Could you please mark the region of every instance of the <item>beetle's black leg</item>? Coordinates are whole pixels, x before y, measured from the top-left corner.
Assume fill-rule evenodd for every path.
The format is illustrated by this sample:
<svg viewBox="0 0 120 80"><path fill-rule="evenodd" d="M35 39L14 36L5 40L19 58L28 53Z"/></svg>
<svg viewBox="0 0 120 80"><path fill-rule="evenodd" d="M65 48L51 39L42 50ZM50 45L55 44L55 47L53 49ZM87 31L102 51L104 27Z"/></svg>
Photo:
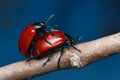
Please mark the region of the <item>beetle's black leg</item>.
<svg viewBox="0 0 120 80"><path fill-rule="evenodd" d="M80 52L83 52L74 46L72 44L71 47L72 47L76 50Z"/></svg>
<svg viewBox="0 0 120 80"><path fill-rule="evenodd" d="M81 36L77 36L76 40L75 38L75 43L81 39L82 37ZM81 52L83 52L74 46L75 44L71 45L70 46L72 47L78 51Z"/></svg>
<svg viewBox="0 0 120 80"><path fill-rule="evenodd" d="M47 59L43 64L42 66L44 67L47 63L48 62L52 59L51 58L52 54L50 54Z"/></svg>
<svg viewBox="0 0 120 80"><path fill-rule="evenodd" d="M50 54L48 57L48 60L47 58L46 63L45 61L43 65L44 67L47 63L48 62L50 61L53 55L54 54ZM49 52L54 52L59 51L55 49L54 49Z"/></svg>
<svg viewBox="0 0 120 80"><path fill-rule="evenodd" d="M60 68L60 61L63 54L64 48L64 47L63 45L60 56L58 60L58 68Z"/></svg>

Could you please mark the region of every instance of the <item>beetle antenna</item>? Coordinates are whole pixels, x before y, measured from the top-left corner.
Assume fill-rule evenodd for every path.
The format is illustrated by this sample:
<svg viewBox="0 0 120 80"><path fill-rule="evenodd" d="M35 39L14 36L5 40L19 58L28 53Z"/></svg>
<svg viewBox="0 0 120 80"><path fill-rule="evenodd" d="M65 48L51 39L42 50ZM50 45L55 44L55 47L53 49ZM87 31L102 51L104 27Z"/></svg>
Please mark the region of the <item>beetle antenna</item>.
<svg viewBox="0 0 120 80"><path fill-rule="evenodd" d="M48 25L50 26L54 27L52 26L58 27L60 26L56 24L52 24L54 25Z"/></svg>
<svg viewBox="0 0 120 80"><path fill-rule="evenodd" d="M81 39L82 37L81 36L77 36L76 40L75 38L75 43Z"/></svg>
<svg viewBox="0 0 120 80"><path fill-rule="evenodd" d="M53 14L49 16L49 18L44 22L46 23L50 20L56 15Z"/></svg>
<svg viewBox="0 0 120 80"><path fill-rule="evenodd" d="M48 25L48 26L51 30L55 28L52 27L57 27L58 29L59 25L55 24L52 25Z"/></svg>
<svg viewBox="0 0 120 80"><path fill-rule="evenodd" d="M48 27L52 30L54 30L53 26L54 27L59 27L59 25L55 24L51 25L47 25L47 28ZM53 14L49 16L49 18L44 22L47 24L49 20L50 21L55 15Z"/></svg>

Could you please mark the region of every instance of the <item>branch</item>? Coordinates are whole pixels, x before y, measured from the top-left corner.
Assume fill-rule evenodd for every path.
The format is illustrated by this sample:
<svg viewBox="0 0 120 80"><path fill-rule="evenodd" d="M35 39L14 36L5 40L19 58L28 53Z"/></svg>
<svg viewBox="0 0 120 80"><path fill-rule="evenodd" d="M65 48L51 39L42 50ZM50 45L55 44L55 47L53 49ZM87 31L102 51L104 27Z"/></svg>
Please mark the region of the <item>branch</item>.
<svg viewBox="0 0 120 80"><path fill-rule="evenodd" d="M58 69L57 65L58 59L60 55L60 52L55 53L51 59L44 67L42 66L43 64L47 59L47 57L44 58L39 60L23 61L22 61L5 66L1 67L0 70L0 80L27 80L29 78L42 75L47 73L62 69L64 69L74 67L80 68L84 67L89 64L96 61L108 56L110 56L118 53L119 51L120 53L120 33L118 33L113 35L105 37L92 41L83 43L76 45L77 48L83 51L81 52L79 52L71 47L66 49L64 49L64 54L61 59L60 64L60 68Z"/></svg>

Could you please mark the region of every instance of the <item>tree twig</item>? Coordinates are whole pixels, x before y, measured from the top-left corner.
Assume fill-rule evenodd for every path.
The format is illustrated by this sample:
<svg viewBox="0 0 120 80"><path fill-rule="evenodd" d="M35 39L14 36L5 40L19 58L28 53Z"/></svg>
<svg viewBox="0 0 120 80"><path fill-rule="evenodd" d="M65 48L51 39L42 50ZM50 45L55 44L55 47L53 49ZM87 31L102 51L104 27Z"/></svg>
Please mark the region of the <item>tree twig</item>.
<svg viewBox="0 0 120 80"><path fill-rule="evenodd" d="M79 68L84 67L89 64L96 61L108 56L110 56L118 53L119 51L120 53L120 33L118 33L113 35L105 37L92 41L83 43L77 45L75 46L83 52L79 52L75 50L75 49L71 47L66 49L64 49L64 54L61 59L60 64L60 68L57 67L58 57L59 59L60 53L61 52L54 53L53 57L44 67L42 66L43 64L47 59L47 57L44 58L39 60L23 61L17 62L6 66L0 67L0 80L27 80L29 78L42 75L47 73L62 69L71 68L71 67L75 67Z"/></svg>

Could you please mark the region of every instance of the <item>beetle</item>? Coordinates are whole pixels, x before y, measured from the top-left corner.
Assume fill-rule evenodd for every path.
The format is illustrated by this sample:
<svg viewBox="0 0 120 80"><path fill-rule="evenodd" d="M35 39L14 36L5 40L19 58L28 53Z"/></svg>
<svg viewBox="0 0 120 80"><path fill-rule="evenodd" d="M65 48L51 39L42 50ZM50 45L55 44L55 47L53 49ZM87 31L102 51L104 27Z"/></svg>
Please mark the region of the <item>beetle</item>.
<svg viewBox="0 0 120 80"><path fill-rule="evenodd" d="M48 19L46 20L48 21L42 22L36 22L27 26L22 32L20 35L18 42L18 46L19 50L22 54L28 58L30 58L30 52L32 48L33 47L35 42L39 36L40 36L47 31L45 30L48 26L49 28L51 27L47 25L47 23L53 16L54 18L54 15L50 15ZM54 24L53 26L55 26Z"/></svg>
<svg viewBox="0 0 120 80"><path fill-rule="evenodd" d="M44 23L46 22L37 22L32 24L31 24L26 27L22 32L20 35L18 42L19 51L24 55L29 58L30 58L29 53L30 50L34 44L34 43L41 34L42 36L42 34L45 30L45 29L47 26L48 25Z"/></svg>
<svg viewBox="0 0 120 80"><path fill-rule="evenodd" d="M60 60L63 54L63 50L65 47L66 46L70 46L77 50L77 51L81 51L80 52L82 51L78 49L74 46L76 42L76 41L80 39L80 37L79 37L75 40L69 35L62 32L63 31L57 30L54 30L47 32L42 35L43 36L38 37L38 39L37 39L33 48L31 52L31 59L29 60L34 59L39 59L44 56L49 55L49 56L47 60L43 65L44 67L49 60L50 62L50 58L52 54L51 53L55 51L61 50L61 54L58 60L58 67L60 67Z"/></svg>

